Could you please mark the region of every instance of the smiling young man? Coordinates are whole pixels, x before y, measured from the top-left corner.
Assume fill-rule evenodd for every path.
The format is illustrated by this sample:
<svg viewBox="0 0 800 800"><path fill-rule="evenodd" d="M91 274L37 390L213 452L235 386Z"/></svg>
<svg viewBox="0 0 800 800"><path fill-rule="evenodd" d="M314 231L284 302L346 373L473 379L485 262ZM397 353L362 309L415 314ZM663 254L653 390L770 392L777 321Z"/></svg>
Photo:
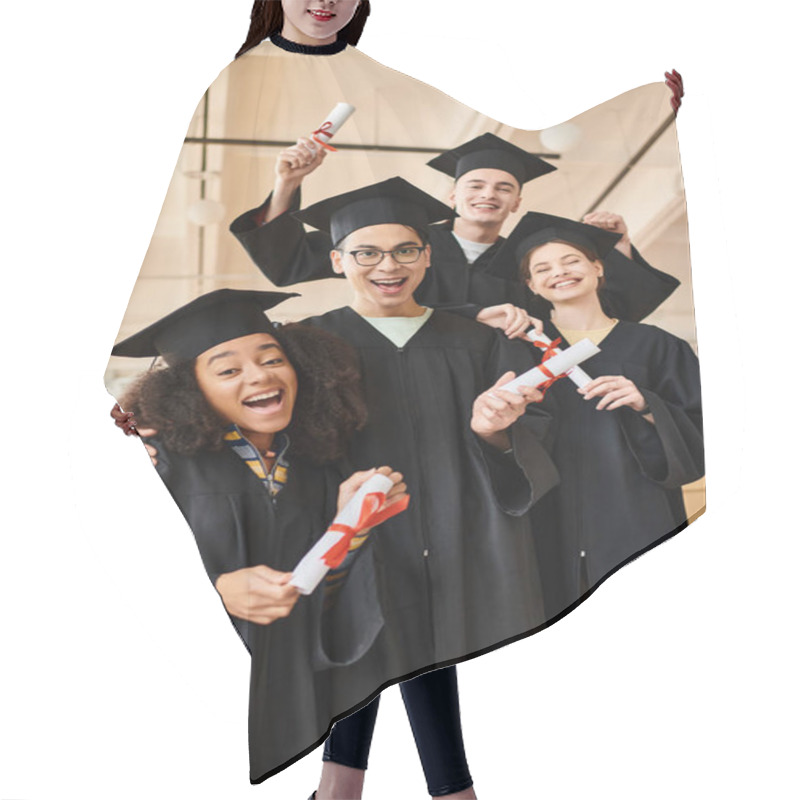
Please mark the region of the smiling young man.
<svg viewBox="0 0 800 800"><path fill-rule="evenodd" d="M552 164L488 132L432 159L428 165L454 179L449 201L456 214L454 219L428 226L425 233L431 245L431 267L415 293L418 302L436 306L473 304L483 309L509 303L524 308L538 316L544 312L516 280L516 265L498 257L504 240L500 233L508 218L520 210L524 185L557 169ZM281 152L276 165L276 179L273 192L260 207L243 213L229 227L257 266L277 286L289 286L299 282L335 277L328 255L332 244L326 232L307 232L291 212L299 210L302 181L322 164L328 152L304 138L298 144ZM639 321L660 305L680 283L677 279L648 265L631 244L623 218L609 212L595 212L583 221L623 235L619 245L606 259L606 283L603 300L617 318Z"/></svg>
<svg viewBox="0 0 800 800"><path fill-rule="evenodd" d="M367 425L351 439L350 458L355 468L380 454L401 469L413 500L402 519L389 520L372 542L385 627L372 653L387 669L385 679L396 679L493 648L534 630L544 622L539 594L540 581L534 539L525 511L557 482L557 475L542 442L548 434L551 418L537 406L526 410L527 402L542 398L535 389L521 397L502 391L502 384L532 364L531 349L475 321L420 305L414 294L432 265L427 226L453 215L449 208L398 177L312 205L296 218L326 233L334 247L329 253L333 272L346 278L355 292L352 304L307 321L350 342L359 353L367 405ZM402 686L432 796L474 797L461 741L455 673L452 668L425 674ZM336 725L329 739L319 798L331 797L329 780L343 772L354 793L336 796L358 797L377 708L373 704Z"/></svg>

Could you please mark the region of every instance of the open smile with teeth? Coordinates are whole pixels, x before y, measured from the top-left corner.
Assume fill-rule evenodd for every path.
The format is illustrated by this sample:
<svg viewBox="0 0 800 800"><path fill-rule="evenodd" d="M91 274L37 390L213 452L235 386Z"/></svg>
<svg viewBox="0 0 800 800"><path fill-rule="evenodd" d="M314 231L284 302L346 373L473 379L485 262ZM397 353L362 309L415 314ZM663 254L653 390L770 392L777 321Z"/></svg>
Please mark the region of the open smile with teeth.
<svg viewBox="0 0 800 800"><path fill-rule="evenodd" d="M311 9L307 11L313 18L319 21L329 21L336 16L333 12L326 11L318 9Z"/></svg>
<svg viewBox="0 0 800 800"><path fill-rule="evenodd" d="M399 292L407 281L407 277L399 277L401 278L385 279L379 279L371 280L371 283L378 288L378 290L385 294L393 294Z"/></svg>
<svg viewBox="0 0 800 800"><path fill-rule="evenodd" d="M270 414L280 410L283 405L284 389L276 389L271 391L258 394L241 401L247 408L260 413Z"/></svg>
<svg viewBox="0 0 800 800"><path fill-rule="evenodd" d="M571 287L578 284L580 281L580 279L565 279L553 284L551 288L556 289L570 288Z"/></svg>
<svg viewBox="0 0 800 800"><path fill-rule="evenodd" d="M481 203L477 204L473 204L473 208L485 210L496 210L500 207L496 205L488 203Z"/></svg>

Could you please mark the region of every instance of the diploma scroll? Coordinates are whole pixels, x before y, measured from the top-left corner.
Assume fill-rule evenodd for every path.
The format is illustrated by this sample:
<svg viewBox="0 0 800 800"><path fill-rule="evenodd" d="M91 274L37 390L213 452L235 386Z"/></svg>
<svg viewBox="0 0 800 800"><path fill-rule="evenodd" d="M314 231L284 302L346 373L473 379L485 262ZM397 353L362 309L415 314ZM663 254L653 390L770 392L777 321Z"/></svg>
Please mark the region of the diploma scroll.
<svg viewBox="0 0 800 800"><path fill-rule="evenodd" d="M565 373L568 378L580 389L593 379L579 366L575 366ZM557 355L563 352L560 348L550 348L552 341L548 336L543 333L538 335L533 328L526 333L529 340L538 346L537 342L546 345L549 350Z"/></svg>
<svg viewBox="0 0 800 800"><path fill-rule="evenodd" d="M382 474L376 474L367 480L336 517L328 530L316 543L301 560L294 571L290 584L298 588L301 594L310 595L323 579L329 570L339 566L346 556L352 539L361 532L405 510L408 504L408 498L394 503L387 509L380 510L388 493L394 484L390 478Z"/></svg>
<svg viewBox="0 0 800 800"><path fill-rule="evenodd" d="M355 111L355 107L349 103L340 102L333 109L319 128L312 133L311 138L317 144L328 150L335 151L335 148L329 144L330 141Z"/></svg>
<svg viewBox="0 0 800 800"><path fill-rule="evenodd" d="M566 374L584 361L600 352L600 348L587 339L583 339L565 350L561 351L539 366L524 373L500 388L504 390L519 393L518 388L522 386L538 387L546 383L554 377Z"/></svg>

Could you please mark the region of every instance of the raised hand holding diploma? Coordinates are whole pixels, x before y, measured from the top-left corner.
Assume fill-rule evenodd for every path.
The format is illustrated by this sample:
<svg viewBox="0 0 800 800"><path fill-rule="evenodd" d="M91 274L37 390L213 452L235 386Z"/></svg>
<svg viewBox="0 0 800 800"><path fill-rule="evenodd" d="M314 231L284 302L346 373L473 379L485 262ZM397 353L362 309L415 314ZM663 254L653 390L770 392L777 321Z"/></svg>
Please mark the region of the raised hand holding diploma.
<svg viewBox="0 0 800 800"><path fill-rule="evenodd" d="M319 167L327 154L326 150L316 146L310 138L299 138L296 145L279 152L275 170L278 184L282 182L291 186L293 190L300 186L302 179Z"/></svg>
<svg viewBox="0 0 800 800"><path fill-rule="evenodd" d="M335 148L328 144L342 126L355 111L355 107L346 103L339 103L331 112L321 126L311 134L309 138L300 137L295 145L280 152L276 166L276 176L279 180L295 182L299 186L300 180L318 168L329 151L335 152Z"/></svg>
<svg viewBox="0 0 800 800"><path fill-rule="evenodd" d="M358 473L350 479L364 482L343 506L326 532L301 560L295 569L289 583L304 595L310 595L323 579L329 570L337 567L343 562L349 551L352 540L357 536L365 534L370 528L400 513L407 508L409 500L400 474L385 467L373 473ZM347 480L342 486L342 494L348 494Z"/></svg>
<svg viewBox="0 0 800 800"><path fill-rule="evenodd" d="M312 139L324 149L335 151L335 148L330 145L330 141L355 111L355 107L348 103L340 102L334 108L328 115L325 121L312 134Z"/></svg>
<svg viewBox="0 0 800 800"><path fill-rule="evenodd" d="M336 151L329 142L355 111L355 107L346 103L338 103L317 130L311 133L310 138L302 137L297 140L297 144L280 152L277 159L275 169L276 180L269 204L259 217L257 224L263 225L268 223L290 210L295 193L300 189L304 178L317 169L323 162L329 151Z"/></svg>

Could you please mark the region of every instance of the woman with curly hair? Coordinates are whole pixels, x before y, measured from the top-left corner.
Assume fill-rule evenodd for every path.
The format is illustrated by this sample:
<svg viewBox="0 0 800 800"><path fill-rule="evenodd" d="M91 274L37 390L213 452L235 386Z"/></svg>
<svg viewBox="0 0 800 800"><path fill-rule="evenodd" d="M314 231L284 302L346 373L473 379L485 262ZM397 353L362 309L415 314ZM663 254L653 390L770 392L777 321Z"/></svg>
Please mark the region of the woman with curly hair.
<svg viewBox="0 0 800 800"><path fill-rule="evenodd" d="M359 662L371 648L383 625L370 556L363 544L369 539L359 531L345 560L328 574L324 589L303 598L290 582L291 572L336 515L375 470L354 473L345 481L341 461L349 436L364 423L365 410L356 358L349 345L333 336L301 325L276 329L262 311L292 295L223 289L200 297L114 347L114 356L161 356L167 366L146 372L122 400L145 423L158 429L158 470L194 533L204 565L235 626L252 655L250 728L251 756L261 773L273 773L319 744L328 732L331 720L351 710L361 700ZM382 466L394 484L387 497L386 507L406 497L402 475Z"/></svg>

